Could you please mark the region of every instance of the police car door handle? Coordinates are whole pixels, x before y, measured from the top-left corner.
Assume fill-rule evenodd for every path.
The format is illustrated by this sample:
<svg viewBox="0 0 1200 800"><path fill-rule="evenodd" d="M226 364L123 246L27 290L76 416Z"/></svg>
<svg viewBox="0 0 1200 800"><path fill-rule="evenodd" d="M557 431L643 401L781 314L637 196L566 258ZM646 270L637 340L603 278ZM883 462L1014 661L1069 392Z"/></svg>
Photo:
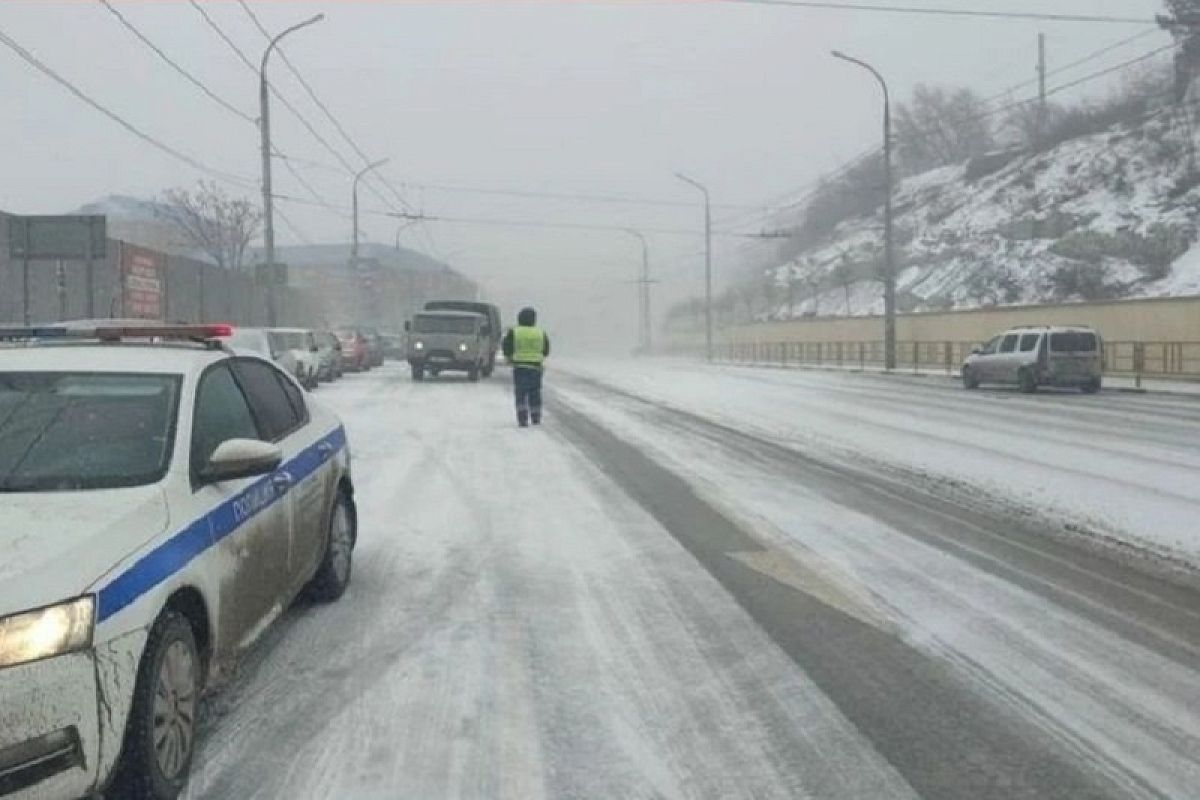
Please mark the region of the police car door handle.
<svg viewBox="0 0 1200 800"><path fill-rule="evenodd" d="M291 486L293 482L293 478L289 472L281 471L274 474L271 480L276 489L281 492L286 492Z"/></svg>

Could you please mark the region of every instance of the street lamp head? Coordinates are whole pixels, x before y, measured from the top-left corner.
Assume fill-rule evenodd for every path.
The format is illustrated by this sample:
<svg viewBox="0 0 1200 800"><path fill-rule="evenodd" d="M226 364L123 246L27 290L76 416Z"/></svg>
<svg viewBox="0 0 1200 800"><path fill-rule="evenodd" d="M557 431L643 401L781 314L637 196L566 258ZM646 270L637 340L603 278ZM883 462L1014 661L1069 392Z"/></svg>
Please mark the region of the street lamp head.
<svg viewBox="0 0 1200 800"><path fill-rule="evenodd" d="M307 24L319 22L325 19L325 13L318 13L308 20Z"/></svg>
<svg viewBox="0 0 1200 800"><path fill-rule="evenodd" d="M845 54L838 50L832 50L831 55L836 58L842 59L846 59L848 58Z"/></svg>

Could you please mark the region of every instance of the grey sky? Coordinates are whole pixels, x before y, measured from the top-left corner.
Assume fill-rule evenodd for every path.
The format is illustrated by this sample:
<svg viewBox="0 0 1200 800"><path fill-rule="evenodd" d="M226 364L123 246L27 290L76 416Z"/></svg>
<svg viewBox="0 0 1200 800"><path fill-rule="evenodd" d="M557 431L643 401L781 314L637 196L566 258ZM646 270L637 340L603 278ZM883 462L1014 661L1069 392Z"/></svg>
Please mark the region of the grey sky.
<svg viewBox="0 0 1200 800"><path fill-rule="evenodd" d="M798 188L879 140L879 94L867 75L828 56L835 47L875 62L902 99L916 82L966 84L989 94L1033 76L1037 31L1048 34L1051 68L1140 30L1130 25L981 21L694 2L425 3L344 2L253 4L272 31L323 10L328 20L291 38L284 49L369 156L392 158L384 173L395 183L428 183L574 193L626 194L681 201L698 200L698 193L671 177L679 169L709 184L716 202L754 207ZM257 134L253 125L225 111L171 72L95 1L6 0L0 7L0 28L128 120L207 164L258 181ZM0 48L5 101L0 109L6 144L0 151L0 209L25 213L65 211L110 192L150 196L197 179L195 170L153 151ZM404 244L448 257L455 266L478 277L505 303L537 302L575 331L630 323L639 245L622 233L428 224L403 232ZM431 214L695 230L697 235L649 234L654 265L665 281L655 292L663 302L699 289L700 209L499 197L409 189L409 202ZM257 116L256 80L187 2L119 3L121 11L177 60L249 116ZM944 7L1146 15L1160 11L1160 0L925 0ZM277 144L291 156L328 165L335 161L277 102L272 109ZM350 223L332 212L283 203L282 212L313 241L347 241ZM264 41L237 2L205 3L212 16L256 62ZM354 155L279 62L272 63L272 78L328 141L356 163ZM349 178L332 169L304 166L300 170L328 201L349 204ZM1067 75L1062 81L1137 55L1168 40L1155 33ZM398 223L368 213L363 230L374 241L393 242ZM722 239L717 271L730 271L739 243ZM307 194L279 164L276 185L285 195ZM719 210L717 222L737 215L752 230L756 219L746 211ZM381 209L384 203L364 192L364 208ZM1066 95L1103 92L1103 82ZM295 237L280 224L281 242Z"/></svg>

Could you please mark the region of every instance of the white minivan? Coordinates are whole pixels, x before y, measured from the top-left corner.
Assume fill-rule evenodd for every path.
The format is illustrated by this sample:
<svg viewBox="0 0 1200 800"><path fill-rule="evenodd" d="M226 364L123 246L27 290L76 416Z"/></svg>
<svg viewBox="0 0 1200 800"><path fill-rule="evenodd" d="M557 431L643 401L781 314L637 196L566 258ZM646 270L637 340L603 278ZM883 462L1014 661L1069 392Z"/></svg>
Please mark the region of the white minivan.
<svg viewBox="0 0 1200 800"><path fill-rule="evenodd" d="M1102 383L1102 339L1094 329L1080 326L1060 327L1043 326L1015 328L995 337L981 347L975 348L962 365L961 374L965 389L976 389L982 384L1005 384L1017 386L1025 393L1035 392L1039 386L1068 387L1091 393L1099 391Z"/></svg>

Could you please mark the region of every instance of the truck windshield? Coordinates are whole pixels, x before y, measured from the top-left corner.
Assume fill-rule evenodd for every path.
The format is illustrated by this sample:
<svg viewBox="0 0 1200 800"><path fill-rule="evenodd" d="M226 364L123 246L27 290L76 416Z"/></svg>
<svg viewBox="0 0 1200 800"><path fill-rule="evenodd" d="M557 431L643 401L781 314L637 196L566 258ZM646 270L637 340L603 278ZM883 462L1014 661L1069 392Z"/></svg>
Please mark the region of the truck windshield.
<svg viewBox="0 0 1200 800"><path fill-rule="evenodd" d="M476 320L469 317L430 316L418 316L414 322L414 331L422 333L441 333L471 335L476 331Z"/></svg>
<svg viewBox="0 0 1200 800"><path fill-rule="evenodd" d="M165 473L172 446L180 382L179 376L169 375L24 372L0 372L0 492L60 491L124 487L156 482Z"/></svg>

